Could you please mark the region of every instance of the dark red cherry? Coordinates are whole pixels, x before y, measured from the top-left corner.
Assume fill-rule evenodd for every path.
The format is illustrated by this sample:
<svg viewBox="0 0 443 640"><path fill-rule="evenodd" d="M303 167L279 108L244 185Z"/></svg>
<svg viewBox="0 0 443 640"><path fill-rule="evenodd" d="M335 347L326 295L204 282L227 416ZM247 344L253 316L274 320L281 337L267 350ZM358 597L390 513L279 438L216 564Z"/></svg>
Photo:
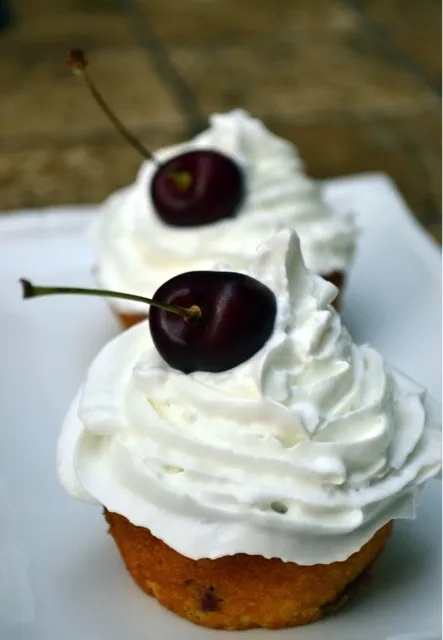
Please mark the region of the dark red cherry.
<svg viewBox="0 0 443 640"><path fill-rule="evenodd" d="M76 74L82 76L88 89L97 103L122 136L144 157L155 163L156 169L150 187L150 193L156 213L168 225L178 227L189 227L209 224L222 219L234 216L243 202L245 191L245 181L244 174L240 166L227 156L215 150L203 149L182 153L163 163L159 164L152 154L125 126L114 113L97 88L88 71L88 62L82 49L73 49L68 52L68 63Z"/></svg>
<svg viewBox="0 0 443 640"><path fill-rule="evenodd" d="M198 307L201 315L188 320L158 308L152 307L149 316L152 337L157 350L169 365L186 373L196 371L221 372L234 368L250 358L263 347L273 331L276 314L276 299L272 291L262 283L246 275L233 272L197 271L177 275L161 286L152 299L187 308L194 306Z"/></svg>
<svg viewBox="0 0 443 640"><path fill-rule="evenodd" d="M152 299L140 296L112 291L67 287L35 286L27 280L21 280L23 298L29 298L57 294L78 294L126 299L151 304L149 322L153 341L159 353L170 366L185 373L196 371L221 372L234 368L250 358L261 349L272 334L277 310L275 295L267 286L252 277L234 272L196 271L181 274L172 278L159 288Z"/></svg>
<svg viewBox="0 0 443 640"><path fill-rule="evenodd" d="M190 151L179 155L160 165L157 169L151 183L150 192L155 209L160 218L169 225L179 227L188 227L209 224L235 215L243 201L245 193L245 184L243 171L238 164L223 154L213 150L203 149Z"/></svg>

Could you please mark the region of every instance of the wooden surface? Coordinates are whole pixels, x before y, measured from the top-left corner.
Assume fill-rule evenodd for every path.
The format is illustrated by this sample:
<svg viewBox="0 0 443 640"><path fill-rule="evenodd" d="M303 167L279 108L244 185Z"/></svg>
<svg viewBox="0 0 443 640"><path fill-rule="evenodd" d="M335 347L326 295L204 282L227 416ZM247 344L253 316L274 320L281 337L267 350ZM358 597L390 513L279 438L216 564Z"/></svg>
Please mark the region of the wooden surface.
<svg viewBox="0 0 443 640"><path fill-rule="evenodd" d="M99 201L111 191L132 181L140 161L136 153L122 142L65 64L65 51L74 45L86 48L96 82L123 120L152 148L167 145L202 129L209 113L242 106L265 121L276 132L296 142L312 176L321 178L371 170L384 171L392 176L422 223L441 241L441 4L439 0L213 0L9 0L13 5L12 23L0 33L0 209Z"/></svg>

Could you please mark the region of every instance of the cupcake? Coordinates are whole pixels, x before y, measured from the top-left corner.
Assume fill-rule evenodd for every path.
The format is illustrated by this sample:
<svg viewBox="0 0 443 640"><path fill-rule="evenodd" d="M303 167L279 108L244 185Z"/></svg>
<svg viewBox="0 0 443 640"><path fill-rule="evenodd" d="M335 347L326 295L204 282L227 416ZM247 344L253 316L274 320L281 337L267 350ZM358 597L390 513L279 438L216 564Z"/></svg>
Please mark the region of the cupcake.
<svg viewBox="0 0 443 640"><path fill-rule="evenodd" d="M245 181L245 196L235 215L211 222L189 227L171 226L159 216L153 203L150 186L157 169L155 162L144 161L134 184L111 195L101 207L91 230L91 236L97 257L96 274L100 286L106 289L117 289L141 295L155 291L161 283L181 272L211 268L215 262L227 263L236 270L245 269L254 256L258 244L273 236L280 229L293 226L299 235L304 259L309 269L341 287L354 253L356 237L356 227L352 215L334 209L325 201L321 186L308 177L295 147L289 142L272 134L261 122L240 109L228 113L212 115L208 129L188 142L157 151L154 156L161 164L181 154L192 151L215 150L231 159L242 169ZM143 305L126 301L112 301L113 305L127 327L145 317L146 310Z"/></svg>
<svg viewBox="0 0 443 640"><path fill-rule="evenodd" d="M100 94L89 74L88 63L81 49L69 51L68 61L74 72L83 77L93 97L122 136L145 158L134 184L112 194L101 206L90 234L98 258L94 272L102 289L115 289L142 296L156 290L161 283L182 272L210 268L217 262L229 264L235 269L245 269L254 256L257 246L283 228L294 228L300 237L304 259L309 269L341 288L355 250L356 228L353 217L349 212L339 212L326 202L321 187L307 176L296 149L291 143L272 134L261 122L242 110L213 115L208 129L188 142L151 152L129 132ZM146 317L146 307L135 301L119 300L111 304L128 328Z"/></svg>
<svg viewBox="0 0 443 640"><path fill-rule="evenodd" d="M161 310L111 341L95 359L63 425L58 446L58 473L62 486L75 497L101 505L111 534L133 579L148 594L179 615L199 625L218 629L279 628L307 624L341 608L384 547L396 518L414 518L423 483L441 470L441 431L428 408L425 393L409 379L388 367L375 349L355 345L332 305L338 288L305 268L298 236L286 228L261 245L244 272L232 271L225 267L206 273L207 291L202 287L201 273L178 276L162 286L153 298L200 311L195 323Z"/></svg>

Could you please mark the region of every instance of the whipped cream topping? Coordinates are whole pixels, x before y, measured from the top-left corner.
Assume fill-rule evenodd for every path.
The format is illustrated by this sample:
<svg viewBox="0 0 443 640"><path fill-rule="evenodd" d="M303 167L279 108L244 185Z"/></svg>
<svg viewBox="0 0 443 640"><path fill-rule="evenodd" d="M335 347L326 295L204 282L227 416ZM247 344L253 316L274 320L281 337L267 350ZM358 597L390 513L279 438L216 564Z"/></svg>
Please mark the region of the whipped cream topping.
<svg viewBox="0 0 443 640"><path fill-rule="evenodd" d="M158 161L164 161L180 153L197 149L215 149L227 155L242 166L245 172L247 195L236 217L197 227L177 228L165 224L156 213L150 195L150 184L156 168L151 161L144 162L133 185L111 195L102 206L93 225L91 236L98 256L97 277L103 287L143 295L152 295L161 284L175 275L189 270L210 269L218 260L228 263L236 270L245 269L254 256L258 245L284 227L294 227L300 237L304 259L309 269L321 275L346 270L354 253L356 229L353 217L348 213L340 213L326 203L320 186L306 175L294 145L272 134L262 123L240 109L229 113L212 115L208 129L190 141L160 150L155 154ZM110 301L117 309L127 313L145 313L146 309L137 302Z"/></svg>
<svg viewBox="0 0 443 640"><path fill-rule="evenodd" d="M257 554L308 565L345 559L360 548L382 525L394 518L413 518L423 483L441 469L441 432L427 414L421 390L406 378L386 368L380 355L368 346L356 346L331 305L338 289L305 269L297 236L285 229L261 247L247 272L273 289L278 307L274 333L261 350L238 367L218 374L199 372L186 375L168 366L153 347L148 322L143 322L110 342L94 360L85 383L71 407L61 433L58 450L58 475L67 491L78 498L95 501L149 530L179 552L193 559L214 558L239 553Z"/></svg>

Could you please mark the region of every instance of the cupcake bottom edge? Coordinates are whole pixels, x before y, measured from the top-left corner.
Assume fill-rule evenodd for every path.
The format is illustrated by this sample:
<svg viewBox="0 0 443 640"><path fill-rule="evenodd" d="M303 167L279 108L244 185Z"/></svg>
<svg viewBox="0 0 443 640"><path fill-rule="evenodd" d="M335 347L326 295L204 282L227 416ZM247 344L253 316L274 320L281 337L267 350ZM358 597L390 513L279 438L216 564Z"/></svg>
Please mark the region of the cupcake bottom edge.
<svg viewBox="0 0 443 640"><path fill-rule="evenodd" d="M156 598L163 606L195 624L214 629L241 630L260 627L274 629L300 626L313 622L338 611L357 594L362 583L368 580L371 566L383 550L392 530L392 521L386 524L358 551L344 561L310 566L244 554L238 554L217 559L192 560L180 554L151 534L148 529L134 525L121 515L104 510L105 519L127 569L135 582L145 593Z"/></svg>

